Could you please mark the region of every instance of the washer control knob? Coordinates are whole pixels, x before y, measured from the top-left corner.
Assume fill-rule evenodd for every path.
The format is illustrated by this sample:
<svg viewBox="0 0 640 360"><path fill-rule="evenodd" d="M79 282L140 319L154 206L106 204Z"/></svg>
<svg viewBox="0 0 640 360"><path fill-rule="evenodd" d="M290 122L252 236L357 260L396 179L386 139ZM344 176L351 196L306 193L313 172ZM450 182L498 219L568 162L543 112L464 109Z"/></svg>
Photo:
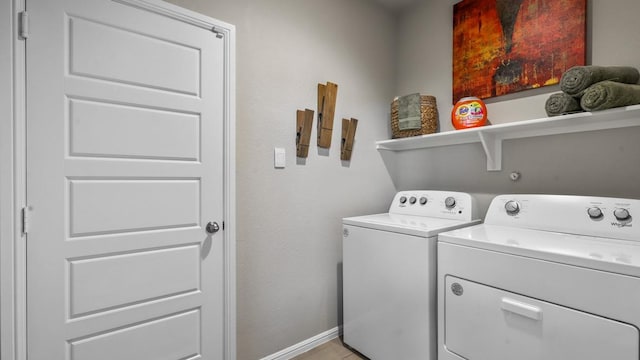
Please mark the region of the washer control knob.
<svg viewBox="0 0 640 360"><path fill-rule="evenodd" d="M595 220L603 217L603 213L601 209L598 207L593 206L595 207L590 207L587 211L588 214L590 218Z"/></svg>
<svg viewBox="0 0 640 360"><path fill-rule="evenodd" d="M412 205L416 203L417 200L416 197L412 196L409 200L410 204L412 204Z"/></svg>
<svg viewBox="0 0 640 360"><path fill-rule="evenodd" d="M520 205L517 201L511 200L505 204L505 209L508 215L515 215L519 213L520 211Z"/></svg>
<svg viewBox="0 0 640 360"><path fill-rule="evenodd" d="M401 204L405 204L407 200L408 199L404 196L400 197L399 201Z"/></svg>
<svg viewBox="0 0 640 360"><path fill-rule="evenodd" d="M625 221L629 219L630 219L631 216L628 210L623 208L618 208L614 210L614 214L615 218L619 221Z"/></svg>
<svg viewBox="0 0 640 360"><path fill-rule="evenodd" d="M456 203L456 201L454 197L447 197L445 200L445 205L447 208L451 208L455 207Z"/></svg>
<svg viewBox="0 0 640 360"><path fill-rule="evenodd" d="M421 205L425 205L428 201L429 200L425 197L421 197L420 200L419 199Z"/></svg>

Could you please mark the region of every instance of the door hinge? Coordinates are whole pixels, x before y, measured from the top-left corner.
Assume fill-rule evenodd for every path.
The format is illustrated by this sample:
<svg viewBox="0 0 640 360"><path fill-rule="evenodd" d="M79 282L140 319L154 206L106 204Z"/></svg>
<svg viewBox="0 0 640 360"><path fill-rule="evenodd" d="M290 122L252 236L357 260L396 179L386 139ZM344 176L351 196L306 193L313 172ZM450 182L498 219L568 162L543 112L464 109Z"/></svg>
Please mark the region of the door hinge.
<svg viewBox="0 0 640 360"><path fill-rule="evenodd" d="M30 215L30 211L29 207L23 207L21 211L22 235L27 235L30 229L30 220L31 222Z"/></svg>
<svg viewBox="0 0 640 360"><path fill-rule="evenodd" d="M222 29L219 29L215 27L212 27L211 31L215 33L217 38L218 38L220 39L224 37L224 33Z"/></svg>
<svg viewBox="0 0 640 360"><path fill-rule="evenodd" d="M23 11L19 13L19 28L18 32L21 39L27 39L29 35L29 20L27 11Z"/></svg>

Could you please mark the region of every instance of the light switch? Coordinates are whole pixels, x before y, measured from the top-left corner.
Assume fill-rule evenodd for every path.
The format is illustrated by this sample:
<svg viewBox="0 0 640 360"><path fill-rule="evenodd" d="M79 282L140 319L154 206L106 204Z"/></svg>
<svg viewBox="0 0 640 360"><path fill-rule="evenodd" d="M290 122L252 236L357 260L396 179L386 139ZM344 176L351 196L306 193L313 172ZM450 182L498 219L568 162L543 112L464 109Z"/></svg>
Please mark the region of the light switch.
<svg viewBox="0 0 640 360"><path fill-rule="evenodd" d="M274 148L274 167L277 168L285 168L286 164L286 156L285 149L283 148Z"/></svg>

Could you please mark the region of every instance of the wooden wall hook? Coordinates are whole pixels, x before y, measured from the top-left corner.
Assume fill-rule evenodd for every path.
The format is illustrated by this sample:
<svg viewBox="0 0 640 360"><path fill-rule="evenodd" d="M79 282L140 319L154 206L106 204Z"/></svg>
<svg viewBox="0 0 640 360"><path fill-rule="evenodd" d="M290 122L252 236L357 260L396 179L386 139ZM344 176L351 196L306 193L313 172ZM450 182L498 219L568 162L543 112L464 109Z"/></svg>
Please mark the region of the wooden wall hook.
<svg viewBox="0 0 640 360"><path fill-rule="evenodd" d="M296 139L296 153L297 157L306 158L308 155L308 153L310 142L312 125L313 121L314 111L309 109L303 110L297 110L296 123L297 134Z"/></svg>
<svg viewBox="0 0 640 360"><path fill-rule="evenodd" d="M328 81L327 84L318 84L318 112L317 135L317 142L319 147L324 148L330 148L335 110L338 86L337 84Z"/></svg>
<svg viewBox="0 0 640 360"><path fill-rule="evenodd" d="M355 135L357 127L358 120L354 118L349 119L342 119L342 133L341 156L341 160L346 161L350 161L352 153Z"/></svg>

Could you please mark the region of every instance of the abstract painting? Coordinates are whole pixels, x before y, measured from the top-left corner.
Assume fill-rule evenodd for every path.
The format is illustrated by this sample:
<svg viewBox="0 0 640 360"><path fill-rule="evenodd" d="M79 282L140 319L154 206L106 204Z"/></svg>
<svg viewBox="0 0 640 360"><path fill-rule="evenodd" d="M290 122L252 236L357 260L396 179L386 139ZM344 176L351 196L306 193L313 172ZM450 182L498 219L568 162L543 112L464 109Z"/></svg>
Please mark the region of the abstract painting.
<svg viewBox="0 0 640 360"><path fill-rule="evenodd" d="M520 91L559 83L562 73L572 67L585 64L586 52L586 0L464 0L454 5L453 30L453 103L466 96L474 96L484 99Z"/></svg>

